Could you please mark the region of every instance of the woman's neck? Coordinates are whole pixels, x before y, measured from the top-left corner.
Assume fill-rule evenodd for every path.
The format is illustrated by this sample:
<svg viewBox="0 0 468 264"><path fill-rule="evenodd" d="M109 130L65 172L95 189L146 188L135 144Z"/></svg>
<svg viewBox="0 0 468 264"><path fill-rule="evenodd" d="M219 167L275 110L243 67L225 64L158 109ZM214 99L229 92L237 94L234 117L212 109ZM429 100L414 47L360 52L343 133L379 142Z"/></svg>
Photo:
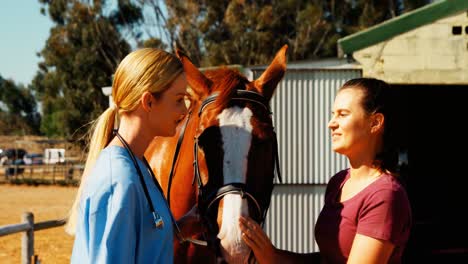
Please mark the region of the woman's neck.
<svg viewBox="0 0 468 264"><path fill-rule="evenodd" d="M374 158L376 153L371 151L367 150L360 153L352 156L348 156L349 163L351 168L350 171L350 177L356 180L363 180L371 178L375 178L381 174L381 170L376 166L375 167L375 162Z"/></svg>
<svg viewBox="0 0 468 264"><path fill-rule="evenodd" d="M120 124L118 132L120 135L126 142L135 156L140 159L143 159L146 150L152 139L147 135L144 132L142 128L142 124L141 120L137 119L128 120L127 118L122 118ZM109 145L113 145L124 146L122 142L115 136Z"/></svg>
<svg viewBox="0 0 468 264"><path fill-rule="evenodd" d="M382 173L379 169L373 166L361 165L363 166L355 167L351 167L350 172L350 178L357 181L368 180L373 179L379 177Z"/></svg>

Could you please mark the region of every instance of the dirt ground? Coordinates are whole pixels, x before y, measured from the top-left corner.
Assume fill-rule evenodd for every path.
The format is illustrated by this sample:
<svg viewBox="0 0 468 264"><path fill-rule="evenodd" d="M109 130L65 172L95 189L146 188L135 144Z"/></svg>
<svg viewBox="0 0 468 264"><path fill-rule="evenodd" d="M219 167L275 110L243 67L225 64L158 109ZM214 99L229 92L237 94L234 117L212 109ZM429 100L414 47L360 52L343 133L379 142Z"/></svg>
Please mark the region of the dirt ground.
<svg viewBox="0 0 468 264"><path fill-rule="evenodd" d="M42 186L19 186L0 184L0 226L20 223L22 214L27 211L33 212L35 222L60 219L65 217L74 199L78 187ZM70 263L70 259L73 242L73 237L66 234L63 226L34 232L34 253L39 256L39 260L44 264L51 263L57 264ZM0 264L21 263L21 234L14 234L0 237Z"/></svg>

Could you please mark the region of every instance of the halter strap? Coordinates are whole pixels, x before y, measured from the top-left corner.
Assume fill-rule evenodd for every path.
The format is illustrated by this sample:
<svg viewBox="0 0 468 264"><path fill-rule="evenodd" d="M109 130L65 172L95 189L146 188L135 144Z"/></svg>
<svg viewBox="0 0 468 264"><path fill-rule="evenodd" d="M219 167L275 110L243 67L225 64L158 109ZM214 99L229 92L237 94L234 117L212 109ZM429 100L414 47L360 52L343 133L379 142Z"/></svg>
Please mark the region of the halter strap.
<svg viewBox="0 0 468 264"><path fill-rule="evenodd" d="M206 208L207 209L208 209L217 201L223 198L225 195L234 193L235 194L240 194L242 198L248 197L252 201L253 201L256 206L257 210L259 216L262 216L262 211L260 206L256 199L253 197L254 196L247 191L246 192L247 187L246 184L242 183L231 183L225 185L217 190L217 192L210 195L208 197L207 201L209 201L209 203Z"/></svg>
<svg viewBox="0 0 468 264"><path fill-rule="evenodd" d="M193 161L194 171L192 186L197 179L199 202L203 203L199 209L202 214L204 210L207 210L217 201L226 195L231 193L240 194L244 198L246 197L253 201L259 214L261 227L263 227L267 212L269 207L269 203L262 209L260 205L253 195L246 191L246 185L241 183L231 183L221 187L213 194L209 195L208 199L202 199L205 195L205 188L203 185L199 169L198 158L198 139L196 136L194 139L194 163ZM244 90L236 90L236 94L229 100L250 102L262 106L271 116L272 112L267 99L262 95L256 92ZM186 129L191 116L191 111L190 111L180 133L173 158L171 170L169 175L169 179L167 201L169 205L170 195L172 180L174 175L175 167L183 140ZM274 168L280 184L282 181L279 164L277 136L273 128L274 137L273 145L275 168ZM201 104L198 115L200 117L204 109L210 104L216 101L219 95L217 92L215 94L208 96ZM194 239L180 238L181 242L186 241L201 245L207 245L207 242ZM176 233L180 234L180 230Z"/></svg>
<svg viewBox="0 0 468 264"><path fill-rule="evenodd" d="M205 191L206 191L202 183L199 169L198 154L198 138L195 136L194 143L194 163L193 161L194 171L192 186L197 179L199 202L202 201L202 206L198 207L201 211L209 209L213 203L222 198L229 193L234 193L241 194L242 198L247 197L255 203L258 210L262 226L263 226L269 204L263 210L253 195L246 191L246 185L239 183L232 183L225 185L218 189L216 193L213 193L206 196ZM253 102L262 106L267 110L269 114L272 114L269 103L262 94L245 90L236 90L236 95L230 99L233 100ZM282 179L279 165L278 146L277 137L275 131L273 131L274 136L273 147L275 168L274 169L280 183L282 182ZM200 117L204 108L215 101L219 94L215 93L204 100L201 105L198 114Z"/></svg>
<svg viewBox="0 0 468 264"><path fill-rule="evenodd" d="M175 169L175 165L177 161L179 152L180 152L180 148L184 138L186 128L190 119L192 111L189 111L185 122L181 129L174 154L170 172L169 174L167 192L167 198L168 196L167 202L170 209L170 195L172 182L173 176Z"/></svg>
<svg viewBox="0 0 468 264"><path fill-rule="evenodd" d="M247 101L258 104L264 107L268 112L270 114L272 113L270 109L269 102L266 100L264 96L256 92L245 90L236 90L236 94L229 100L242 101ZM198 113L198 116L200 116L206 106L207 106L215 101L219 95L219 93L214 93L206 98L202 103Z"/></svg>

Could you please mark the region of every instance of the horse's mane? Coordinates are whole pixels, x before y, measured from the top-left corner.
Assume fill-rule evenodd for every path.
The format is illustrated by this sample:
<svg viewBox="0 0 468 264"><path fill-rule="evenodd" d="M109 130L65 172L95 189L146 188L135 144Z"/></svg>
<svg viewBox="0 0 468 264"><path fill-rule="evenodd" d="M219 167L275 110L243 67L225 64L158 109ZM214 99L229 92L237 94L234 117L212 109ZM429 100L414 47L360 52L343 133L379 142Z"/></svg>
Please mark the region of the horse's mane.
<svg viewBox="0 0 468 264"><path fill-rule="evenodd" d="M234 69L230 69L226 67L222 67L215 70L210 70L205 72L205 76L210 79L213 83L211 88L211 92L218 92L218 97L215 103L217 109L221 109L225 108L235 94L236 90L245 90L249 83L248 79L241 74L238 70Z"/></svg>

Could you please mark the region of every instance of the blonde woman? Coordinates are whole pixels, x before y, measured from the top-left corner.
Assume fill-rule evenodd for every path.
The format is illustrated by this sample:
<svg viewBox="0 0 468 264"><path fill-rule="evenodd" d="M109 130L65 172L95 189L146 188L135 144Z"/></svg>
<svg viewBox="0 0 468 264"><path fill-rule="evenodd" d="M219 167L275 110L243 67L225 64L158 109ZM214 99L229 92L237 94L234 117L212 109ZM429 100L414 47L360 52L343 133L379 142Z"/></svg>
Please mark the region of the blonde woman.
<svg viewBox="0 0 468 264"><path fill-rule="evenodd" d="M84 174L67 226L67 231L75 236L71 263L173 263L173 243L175 222L159 187L144 157L145 150L155 136L174 136L177 124L184 118L187 111L185 103L187 83L182 64L175 56L162 50L145 48L134 51L124 58L115 72L112 90L114 105L106 110L96 121L92 133ZM178 222L184 236L190 236L194 226L199 225L195 207Z"/></svg>

